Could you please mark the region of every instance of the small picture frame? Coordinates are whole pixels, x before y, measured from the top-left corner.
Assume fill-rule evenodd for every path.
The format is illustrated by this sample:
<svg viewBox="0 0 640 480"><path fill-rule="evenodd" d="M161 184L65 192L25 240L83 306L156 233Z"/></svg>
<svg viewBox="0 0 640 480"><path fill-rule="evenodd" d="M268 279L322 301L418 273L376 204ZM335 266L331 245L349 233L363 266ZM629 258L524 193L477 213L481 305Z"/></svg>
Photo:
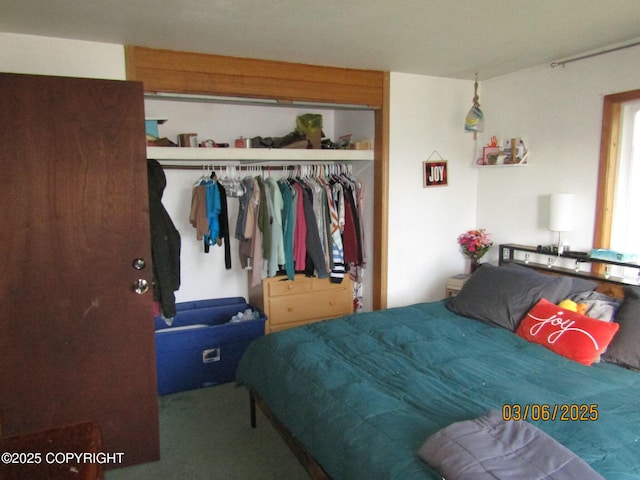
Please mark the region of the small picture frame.
<svg viewBox="0 0 640 480"><path fill-rule="evenodd" d="M423 161L423 188L438 186L448 186L448 181L447 160L442 160L440 161Z"/></svg>
<svg viewBox="0 0 640 480"><path fill-rule="evenodd" d="M498 159L502 152L498 146L486 146L483 148L482 165L494 165L498 163Z"/></svg>

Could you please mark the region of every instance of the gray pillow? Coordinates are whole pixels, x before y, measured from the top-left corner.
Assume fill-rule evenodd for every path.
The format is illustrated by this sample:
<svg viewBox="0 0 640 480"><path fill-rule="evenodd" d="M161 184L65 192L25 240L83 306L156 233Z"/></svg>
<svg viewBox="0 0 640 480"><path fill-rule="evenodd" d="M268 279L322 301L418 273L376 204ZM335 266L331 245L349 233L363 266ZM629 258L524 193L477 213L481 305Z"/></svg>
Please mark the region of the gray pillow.
<svg viewBox="0 0 640 480"><path fill-rule="evenodd" d="M602 358L606 361L618 364L626 367L640 370L640 287L624 287L624 300L617 312L615 321L619 324L619 329Z"/></svg>
<svg viewBox="0 0 640 480"><path fill-rule="evenodd" d="M553 303L557 303L575 293L574 288L578 287L570 277L556 276L542 274L526 267L515 264L508 264L502 267L498 267L484 263L466 282L458 295L447 302L447 308L457 314L469 317L514 331L527 313L540 299L544 298Z"/></svg>
<svg viewBox="0 0 640 480"><path fill-rule="evenodd" d="M475 419L453 423L430 436L418 451L418 456L448 479L467 480L508 480L570 479L593 480L605 480L581 458L535 426L525 421L504 421L500 412L493 410L486 415Z"/></svg>
<svg viewBox="0 0 640 480"><path fill-rule="evenodd" d="M571 292L572 295L581 292L594 291L599 285L597 282L586 279L575 277L570 277L572 283Z"/></svg>

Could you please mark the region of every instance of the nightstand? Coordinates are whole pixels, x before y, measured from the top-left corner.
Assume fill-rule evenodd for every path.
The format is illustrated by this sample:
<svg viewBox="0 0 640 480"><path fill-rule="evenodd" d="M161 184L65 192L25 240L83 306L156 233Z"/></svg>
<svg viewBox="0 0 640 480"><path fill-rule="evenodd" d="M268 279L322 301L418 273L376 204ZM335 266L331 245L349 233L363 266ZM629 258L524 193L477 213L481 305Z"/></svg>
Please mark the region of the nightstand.
<svg viewBox="0 0 640 480"><path fill-rule="evenodd" d="M470 274L458 274L448 279L445 286L445 297L451 297L456 296L462 288L464 284L470 276Z"/></svg>

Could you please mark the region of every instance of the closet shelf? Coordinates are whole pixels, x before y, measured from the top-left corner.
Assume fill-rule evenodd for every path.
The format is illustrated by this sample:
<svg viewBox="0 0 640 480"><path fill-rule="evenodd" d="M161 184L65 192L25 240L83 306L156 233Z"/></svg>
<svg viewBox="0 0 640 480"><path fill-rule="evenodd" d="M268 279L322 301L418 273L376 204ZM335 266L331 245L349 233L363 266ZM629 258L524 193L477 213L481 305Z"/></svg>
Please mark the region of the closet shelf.
<svg viewBox="0 0 640 480"><path fill-rule="evenodd" d="M159 160L211 161L285 161L308 162L349 161L373 161L374 157L372 150L343 150L321 149L276 149L258 148L252 149L230 148L201 148L159 147L147 146L147 158Z"/></svg>

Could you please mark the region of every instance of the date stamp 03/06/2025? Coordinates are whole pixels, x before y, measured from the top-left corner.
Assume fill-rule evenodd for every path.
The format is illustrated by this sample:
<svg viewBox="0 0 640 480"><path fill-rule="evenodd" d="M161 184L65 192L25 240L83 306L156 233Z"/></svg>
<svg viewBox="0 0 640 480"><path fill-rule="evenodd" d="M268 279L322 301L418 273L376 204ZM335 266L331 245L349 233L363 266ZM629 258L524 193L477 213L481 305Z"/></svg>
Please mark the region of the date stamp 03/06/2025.
<svg viewBox="0 0 640 480"><path fill-rule="evenodd" d="M599 416L598 409L598 404L580 404L574 403L572 404L504 404L502 407L502 417L504 421L525 421L529 420L534 421L597 421Z"/></svg>

